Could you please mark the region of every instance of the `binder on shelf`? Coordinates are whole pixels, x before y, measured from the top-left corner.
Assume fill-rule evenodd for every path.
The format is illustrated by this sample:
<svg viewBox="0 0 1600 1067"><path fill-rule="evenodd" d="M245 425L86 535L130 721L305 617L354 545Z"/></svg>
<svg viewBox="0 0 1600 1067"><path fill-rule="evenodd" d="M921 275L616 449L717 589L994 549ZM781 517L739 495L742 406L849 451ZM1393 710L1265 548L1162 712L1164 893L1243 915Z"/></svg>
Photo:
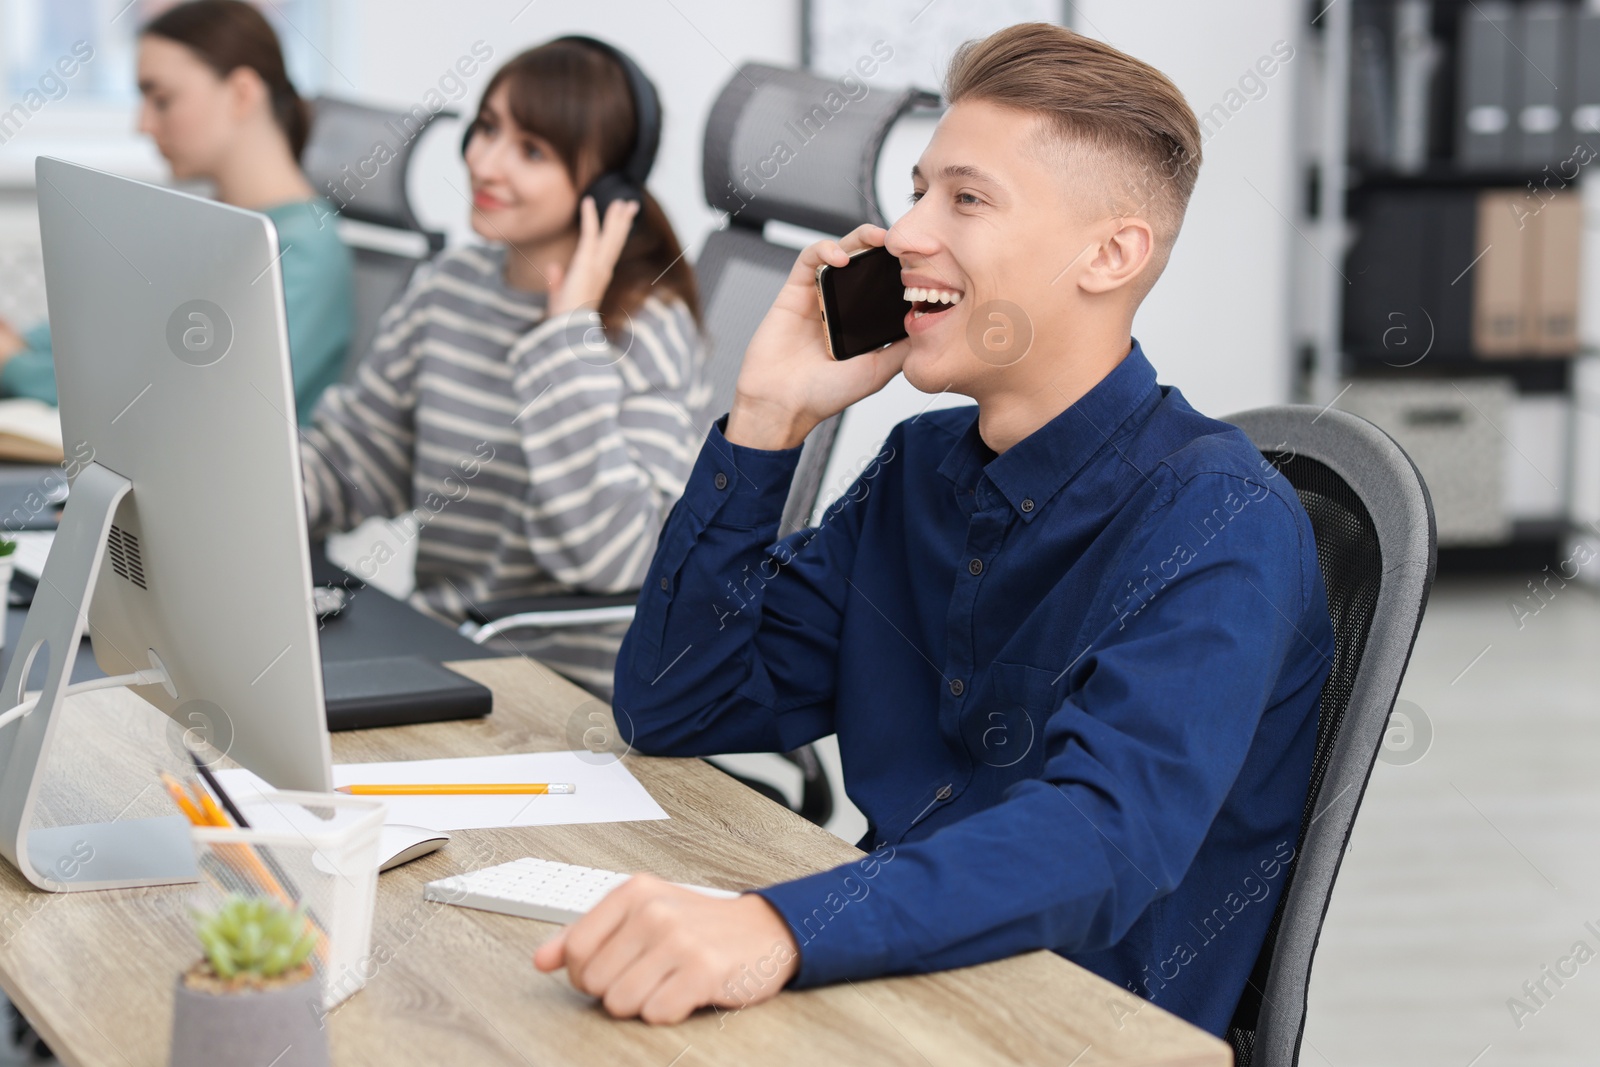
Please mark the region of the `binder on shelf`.
<svg viewBox="0 0 1600 1067"><path fill-rule="evenodd" d="M1423 229L1416 196L1386 191L1370 196L1357 218L1357 239L1347 260L1346 270L1350 284L1343 305L1343 338L1348 349L1377 356L1390 364L1407 365L1427 349L1426 334L1422 332L1421 250L1423 243Z"/></svg>
<svg viewBox="0 0 1600 1067"><path fill-rule="evenodd" d="M1532 0L1521 7L1519 31L1516 35L1522 53L1519 57L1520 88L1517 121L1515 162L1535 168L1558 161L1565 155L1563 115L1571 108L1566 97L1571 92L1569 7L1563 0Z"/></svg>
<svg viewBox="0 0 1600 1067"><path fill-rule="evenodd" d="M1472 289L1464 273L1479 251L1473 245L1477 208L1476 193L1470 190L1385 190L1366 197L1358 216L1358 239L1348 260L1349 291L1344 304L1344 342L1351 351L1396 367L1413 366L1425 357L1433 361L1465 359L1472 354Z"/></svg>
<svg viewBox="0 0 1600 1067"><path fill-rule="evenodd" d="M1435 74L1444 50L1431 34L1433 0L1399 0L1394 13L1394 86L1395 108L1393 165L1401 172L1414 172L1423 169L1429 157L1429 137Z"/></svg>
<svg viewBox="0 0 1600 1067"><path fill-rule="evenodd" d="M1503 0L1488 0L1473 4L1463 12L1459 30L1458 47L1457 160L1462 166L1473 169L1501 169L1513 161L1514 136L1513 115L1518 111L1516 98L1520 81L1511 61L1517 57L1515 38L1520 28L1514 7Z"/></svg>
<svg viewBox="0 0 1600 1067"><path fill-rule="evenodd" d="M1472 347L1476 356L1492 358L1515 356L1526 353L1528 332L1524 314L1525 268L1529 229L1538 222L1539 215L1517 214L1523 195L1517 191L1489 189L1478 194L1476 235L1481 255L1473 269L1473 302Z"/></svg>
<svg viewBox="0 0 1600 1067"><path fill-rule="evenodd" d="M1575 353L1578 347L1577 329L1582 230L1581 195L1575 191L1565 191L1554 195L1532 219L1533 237L1525 277L1525 298L1527 305L1528 351L1540 355L1565 355Z"/></svg>
<svg viewBox="0 0 1600 1067"><path fill-rule="evenodd" d="M1572 33L1574 53L1571 82L1575 88L1569 114L1569 141L1592 141L1600 132L1600 12L1583 6L1575 12L1573 18L1574 28ZM1600 149L1600 141L1593 145Z"/></svg>
<svg viewBox="0 0 1600 1067"><path fill-rule="evenodd" d="M1378 5L1356 6L1352 14L1348 143L1351 159L1359 164L1382 170L1395 166L1393 119L1394 91L1391 62L1390 28L1386 10Z"/></svg>
<svg viewBox="0 0 1600 1067"><path fill-rule="evenodd" d="M1481 249L1474 244L1477 207L1476 190L1437 191L1431 194L1425 295L1432 308L1435 350L1442 358L1467 358L1471 352L1472 330L1472 291L1468 267Z"/></svg>

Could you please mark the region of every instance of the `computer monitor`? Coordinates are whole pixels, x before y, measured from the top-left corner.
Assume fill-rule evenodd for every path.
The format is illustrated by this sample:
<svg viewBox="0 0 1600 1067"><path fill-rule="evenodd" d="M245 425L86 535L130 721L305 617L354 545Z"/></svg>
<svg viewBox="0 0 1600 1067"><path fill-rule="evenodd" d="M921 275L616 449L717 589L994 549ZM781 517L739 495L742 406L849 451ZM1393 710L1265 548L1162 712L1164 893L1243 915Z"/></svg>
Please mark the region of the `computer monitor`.
<svg viewBox="0 0 1600 1067"><path fill-rule="evenodd" d="M51 716L60 705L85 623L99 667L115 677L148 670L165 680L129 688L188 728L187 709L204 709L216 724L228 755L281 789L328 790L331 766L311 577L277 236L265 215L41 156L36 173L47 294L64 442L81 465L0 698L0 711L20 703L32 660L48 655L46 684L35 708L0 727L0 850L41 888L71 889L171 882L195 877L188 827L182 818L130 820L54 828L31 827L34 799L49 749ZM87 842L94 858L63 877L58 859Z"/></svg>

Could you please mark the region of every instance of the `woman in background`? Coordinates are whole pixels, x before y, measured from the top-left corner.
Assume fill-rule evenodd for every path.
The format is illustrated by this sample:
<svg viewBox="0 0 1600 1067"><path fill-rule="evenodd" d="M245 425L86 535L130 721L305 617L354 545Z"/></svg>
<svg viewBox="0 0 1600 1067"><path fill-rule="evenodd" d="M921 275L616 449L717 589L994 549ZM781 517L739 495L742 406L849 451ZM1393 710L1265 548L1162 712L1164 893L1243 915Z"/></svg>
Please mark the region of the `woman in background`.
<svg viewBox="0 0 1600 1067"><path fill-rule="evenodd" d="M220 202L265 213L276 226L280 249L295 396L300 422L307 422L321 392L340 377L352 327L353 288L351 256L329 223L335 209L319 199L297 164L309 132L309 109L288 79L278 38L259 10L240 0L198 0L169 9L143 28L139 44L138 81L143 101L138 130L152 137L177 180L209 180ZM56 404L56 386L47 324L21 334L0 320L0 395L31 397Z"/></svg>
<svg viewBox="0 0 1600 1067"><path fill-rule="evenodd" d="M417 523L416 606L449 622L497 614L496 601L580 592L615 593L639 588L667 513L681 493L700 444L708 403L695 280L667 218L652 196L612 202L602 219L587 190L599 175L622 168L640 138L638 110L622 60L594 41L561 38L510 59L490 80L464 149L473 194L472 227L493 245L447 250L421 268L402 298L386 312L353 380L327 390L301 443L307 508L313 536L350 529L369 517L410 517ZM536 657L602 697L610 696L615 656L627 624L538 634L510 648ZM357 566L369 578L387 555L383 548Z"/></svg>

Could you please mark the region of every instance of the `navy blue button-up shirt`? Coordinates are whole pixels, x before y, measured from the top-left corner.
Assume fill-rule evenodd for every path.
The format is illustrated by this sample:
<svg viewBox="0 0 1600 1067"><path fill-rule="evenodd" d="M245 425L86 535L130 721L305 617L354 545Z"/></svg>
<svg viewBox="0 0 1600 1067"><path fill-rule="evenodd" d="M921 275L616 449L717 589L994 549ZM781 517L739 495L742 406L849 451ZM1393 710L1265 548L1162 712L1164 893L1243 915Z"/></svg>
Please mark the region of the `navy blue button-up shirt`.
<svg viewBox="0 0 1600 1067"><path fill-rule="evenodd" d="M641 752L676 755L790 750L836 732L848 795L870 820L864 860L759 891L790 924L801 950L795 986L949 968L1047 947L1219 1035L1225 1030L1262 943L1295 849L1333 640L1311 527L1292 487L1236 427L1197 414L1175 389L1162 386L1135 340L1129 353L1093 390L999 456L981 441L974 406L929 412L897 426L818 525L775 539L798 453L732 446L714 426L663 533L615 674L618 720Z"/></svg>

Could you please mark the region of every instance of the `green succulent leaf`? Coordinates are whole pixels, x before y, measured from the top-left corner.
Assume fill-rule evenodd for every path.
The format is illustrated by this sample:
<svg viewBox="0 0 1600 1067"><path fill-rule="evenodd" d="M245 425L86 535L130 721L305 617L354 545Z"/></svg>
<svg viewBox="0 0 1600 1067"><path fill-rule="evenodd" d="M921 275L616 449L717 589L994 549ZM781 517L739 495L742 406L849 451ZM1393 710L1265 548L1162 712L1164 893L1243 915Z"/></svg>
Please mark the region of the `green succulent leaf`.
<svg viewBox="0 0 1600 1067"><path fill-rule="evenodd" d="M270 978L298 968L308 959L318 944L319 935L302 908L290 908L270 898L230 894L215 912L194 914L196 934L215 972L225 980L241 974Z"/></svg>

